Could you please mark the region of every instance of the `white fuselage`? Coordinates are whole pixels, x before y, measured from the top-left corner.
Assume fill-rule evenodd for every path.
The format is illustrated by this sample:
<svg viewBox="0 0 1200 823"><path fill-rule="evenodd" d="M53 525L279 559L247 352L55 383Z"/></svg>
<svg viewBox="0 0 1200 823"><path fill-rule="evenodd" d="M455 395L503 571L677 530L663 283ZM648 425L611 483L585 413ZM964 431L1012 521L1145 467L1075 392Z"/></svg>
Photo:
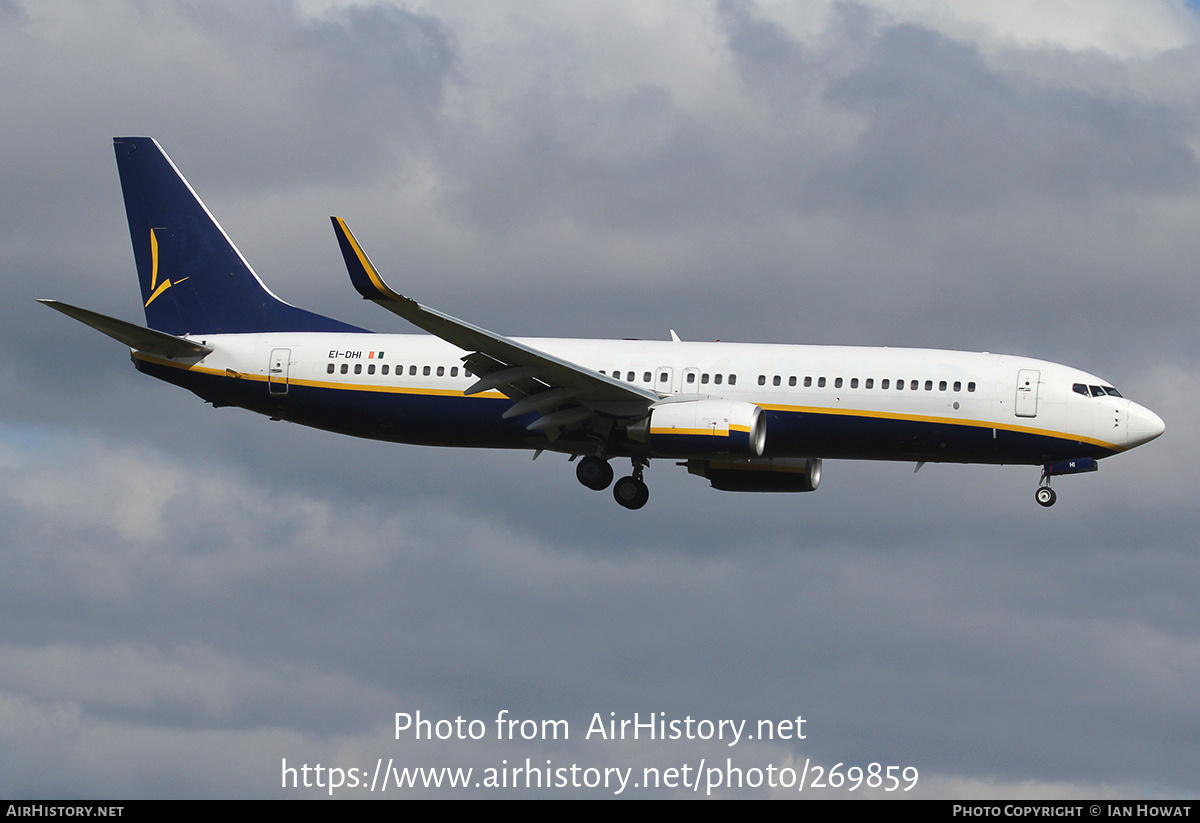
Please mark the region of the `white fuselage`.
<svg viewBox="0 0 1200 823"><path fill-rule="evenodd" d="M753 404L784 419L799 414L827 435L807 437L776 427L767 440L768 455L1029 463L1072 456L1104 456L1131 448L1162 433L1163 422L1150 410L1108 391L1093 397L1094 387L1112 389L1105 380L1071 367L1026 357L928 349L546 338L517 341L666 397L714 396ZM431 439L403 434L420 427L421 420L408 420L391 434L336 415L353 415L360 405L376 418L386 417L389 396L399 416L429 413L440 417L427 423L436 429L447 413L464 421L495 417L512 402L494 390L467 397L463 394L475 380L462 365L463 350L429 335L275 333L195 336L214 351L190 364L137 354L140 362L240 386L226 401L321 427L403 441L455 444L444 432ZM895 425L933 427L909 448L877 433ZM487 443L465 430L460 444L556 448L531 436ZM980 435L998 442L1005 435L1028 435L1045 444L1040 451L1026 442L1009 454L1001 443L990 452ZM969 449L928 442L944 431L972 432ZM213 382L201 389L177 372L167 379L189 386L208 399L221 392ZM454 405L410 406L402 401L437 397ZM457 415L448 408L479 408ZM246 395L264 402L243 402Z"/></svg>

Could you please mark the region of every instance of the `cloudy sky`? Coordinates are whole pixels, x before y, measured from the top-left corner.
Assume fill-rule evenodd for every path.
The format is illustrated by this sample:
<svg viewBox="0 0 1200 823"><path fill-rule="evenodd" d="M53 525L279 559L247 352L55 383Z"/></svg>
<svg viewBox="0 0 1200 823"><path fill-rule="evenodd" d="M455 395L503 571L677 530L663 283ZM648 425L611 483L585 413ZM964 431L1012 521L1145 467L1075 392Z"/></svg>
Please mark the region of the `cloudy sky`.
<svg viewBox="0 0 1200 823"><path fill-rule="evenodd" d="M324 792L282 789L282 766L423 766L681 767L732 760L741 768L914 766L920 797L1156 797L1200 794L1200 556L1194 499L1200 302L1200 12L1178 0L618 2L92 2L0 0L0 272L0 795L8 797L290 797ZM1061 479L1053 510L1033 503L1038 468L831 462L815 495L725 495L663 460L650 467L651 504L633 513L578 485L566 458L372 444L204 404L192 395L134 372L122 347L34 303L47 296L142 321L111 140L115 134L157 137L273 291L293 303L379 331L410 330L351 291L327 217L344 216L393 283L430 305L506 334L700 339L941 347L1032 355L1093 371L1165 418L1167 435L1084 476ZM633 712L683 719L805 719L805 740L720 742L584 739L592 715L632 719ZM488 721L483 741L395 739L395 713ZM494 718L502 709L515 718L569 720L569 741L496 741ZM611 796L603 789L480 791L483 795Z"/></svg>

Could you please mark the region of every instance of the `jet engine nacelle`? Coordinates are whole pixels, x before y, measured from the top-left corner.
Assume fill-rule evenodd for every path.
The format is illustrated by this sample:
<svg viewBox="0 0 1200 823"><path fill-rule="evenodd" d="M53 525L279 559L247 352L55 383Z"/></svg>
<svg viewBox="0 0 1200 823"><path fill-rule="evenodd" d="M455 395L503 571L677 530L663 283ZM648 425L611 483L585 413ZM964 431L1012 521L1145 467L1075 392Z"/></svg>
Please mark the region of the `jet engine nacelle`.
<svg viewBox="0 0 1200 823"><path fill-rule="evenodd" d="M705 398L693 400L661 402L652 406L649 416L629 426L626 432L631 439L649 445L654 453L666 457L702 457L713 455L761 456L765 448L766 422L763 410L754 404L718 398Z"/></svg>
<svg viewBox="0 0 1200 823"><path fill-rule="evenodd" d="M819 458L777 458L773 459L750 459L734 461L704 460L688 460L687 467L689 472L707 478L713 488L726 491L747 492L812 492L819 486L823 461Z"/></svg>

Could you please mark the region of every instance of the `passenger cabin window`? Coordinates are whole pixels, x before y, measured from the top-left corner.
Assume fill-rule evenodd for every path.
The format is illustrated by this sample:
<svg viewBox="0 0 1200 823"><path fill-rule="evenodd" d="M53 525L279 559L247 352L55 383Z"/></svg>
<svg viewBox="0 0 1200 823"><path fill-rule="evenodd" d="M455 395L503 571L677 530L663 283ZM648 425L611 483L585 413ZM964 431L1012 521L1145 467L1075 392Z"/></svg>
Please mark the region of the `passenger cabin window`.
<svg viewBox="0 0 1200 823"><path fill-rule="evenodd" d="M669 377L668 373L664 371L664 372L660 374L659 378L659 382L664 384L668 383Z"/></svg>
<svg viewBox="0 0 1200 823"><path fill-rule="evenodd" d="M696 377L695 373L688 373L686 376L686 382L690 384L696 383L695 382Z"/></svg>
<svg viewBox="0 0 1200 823"><path fill-rule="evenodd" d="M953 391L957 392L961 392L961 381L955 381L953 385Z"/></svg>
<svg viewBox="0 0 1200 823"><path fill-rule="evenodd" d="M651 372L647 371L643 373L642 381L647 383L651 382L652 378Z"/></svg>
<svg viewBox="0 0 1200 823"><path fill-rule="evenodd" d="M423 376L429 376L431 373L431 367L427 365L423 367L422 372Z"/></svg>
<svg viewBox="0 0 1200 823"><path fill-rule="evenodd" d="M723 375L718 373L714 375L714 383L718 385L722 384Z"/></svg>
<svg viewBox="0 0 1200 823"><path fill-rule="evenodd" d="M818 380L818 387L822 388L826 386L826 378L821 376Z"/></svg>
<svg viewBox="0 0 1200 823"><path fill-rule="evenodd" d="M788 386L793 387L797 385L797 380L796 376L790 376Z"/></svg>
<svg viewBox="0 0 1200 823"><path fill-rule="evenodd" d="M839 377L835 379L834 384L835 388L842 388L843 384L843 378Z"/></svg>
<svg viewBox="0 0 1200 823"><path fill-rule="evenodd" d="M890 379L882 379L880 384L882 390L886 390L890 388Z"/></svg>
<svg viewBox="0 0 1200 823"><path fill-rule="evenodd" d="M355 364L354 369L354 373L357 374L361 374L362 372L362 364Z"/></svg>
<svg viewBox="0 0 1200 823"><path fill-rule="evenodd" d="M701 373L701 384L709 384L709 377L710 377L708 373Z"/></svg>
<svg viewBox="0 0 1200 823"><path fill-rule="evenodd" d="M333 363L329 363L327 367L327 373L332 375L335 371L335 366Z"/></svg>
<svg viewBox="0 0 1200 823"><path fill-rule="evenodd" d="M967 392L974 392L976 388L976 384L972 381L967 384Z"/></svg>
<svg viewBox="0 0 1200 823"><path fill-rule="evenodd" d="M766 376L761 374L758 377L758 385L765 386L766 382Z"/></svg>
<svg viewBox="0 0 1200 823"><path fill-rule="evenodd" d="M869 390L874 388L874 378L867 378L865 381L865 388Z"/></svg>
<svg viewBox="0 0 1200 823"><path fill-rule="evenodd" d="M781 375L774 375L772 382L773 386L781 386Z"/></svg>
<svg viewBox="0 0 1200 823"><path fill-rule="evenodd" d="M858 388L859 382L859 378L852 378L850 384L850 388L854 389Z"/></svg>
<svg viewBox="0 0 1200 823"><path fill-rule="evenodd" d="M804 387L812 387L812 377L807 375L804 379Z"/></svg>
<svg viewBox="0 0 1200 823"><path fill-rule="evenodd" d="M736 374L729 375L728 384L731 385L736 385L736 378L737 378Z"/></svg>

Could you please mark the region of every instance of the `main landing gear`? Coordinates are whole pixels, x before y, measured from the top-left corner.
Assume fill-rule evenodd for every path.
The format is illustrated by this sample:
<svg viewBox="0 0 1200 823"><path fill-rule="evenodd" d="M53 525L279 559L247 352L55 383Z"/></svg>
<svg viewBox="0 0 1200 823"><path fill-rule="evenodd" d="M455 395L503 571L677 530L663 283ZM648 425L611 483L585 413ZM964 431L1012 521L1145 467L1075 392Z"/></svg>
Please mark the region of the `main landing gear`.
<svg viewBox="0 0 1200 823"><path fill-rule="evenodd" d="M590 455L582 458L576 468L577 480L586 487L598 491L602 490L613 484L613 495L618 504L628 509L640 509L648 502L649 490L643 479L644 470L648 462L645 458L638 457L632 458L633 473L613 483L614 471L609 463L599 456Z"/></svg>
<svg viewBox="0 0 1200 823"><path fill-rule="evenodd" d="M597 456L585 456L580 461L576 469L577 478L581 484L590 489L598 491L605 489L611 484L614 476L614 471L607 461Z"/></svg>
<svg viewBox="0 0 1200 823"><path fill-rule="evenodd" d="M633 466L633 474L617 481L613 489L613 495L618 504L632 510L642 508L648 502L649 490L643 479L644 468L649 462L644 458L632 458Z"/></svg>

